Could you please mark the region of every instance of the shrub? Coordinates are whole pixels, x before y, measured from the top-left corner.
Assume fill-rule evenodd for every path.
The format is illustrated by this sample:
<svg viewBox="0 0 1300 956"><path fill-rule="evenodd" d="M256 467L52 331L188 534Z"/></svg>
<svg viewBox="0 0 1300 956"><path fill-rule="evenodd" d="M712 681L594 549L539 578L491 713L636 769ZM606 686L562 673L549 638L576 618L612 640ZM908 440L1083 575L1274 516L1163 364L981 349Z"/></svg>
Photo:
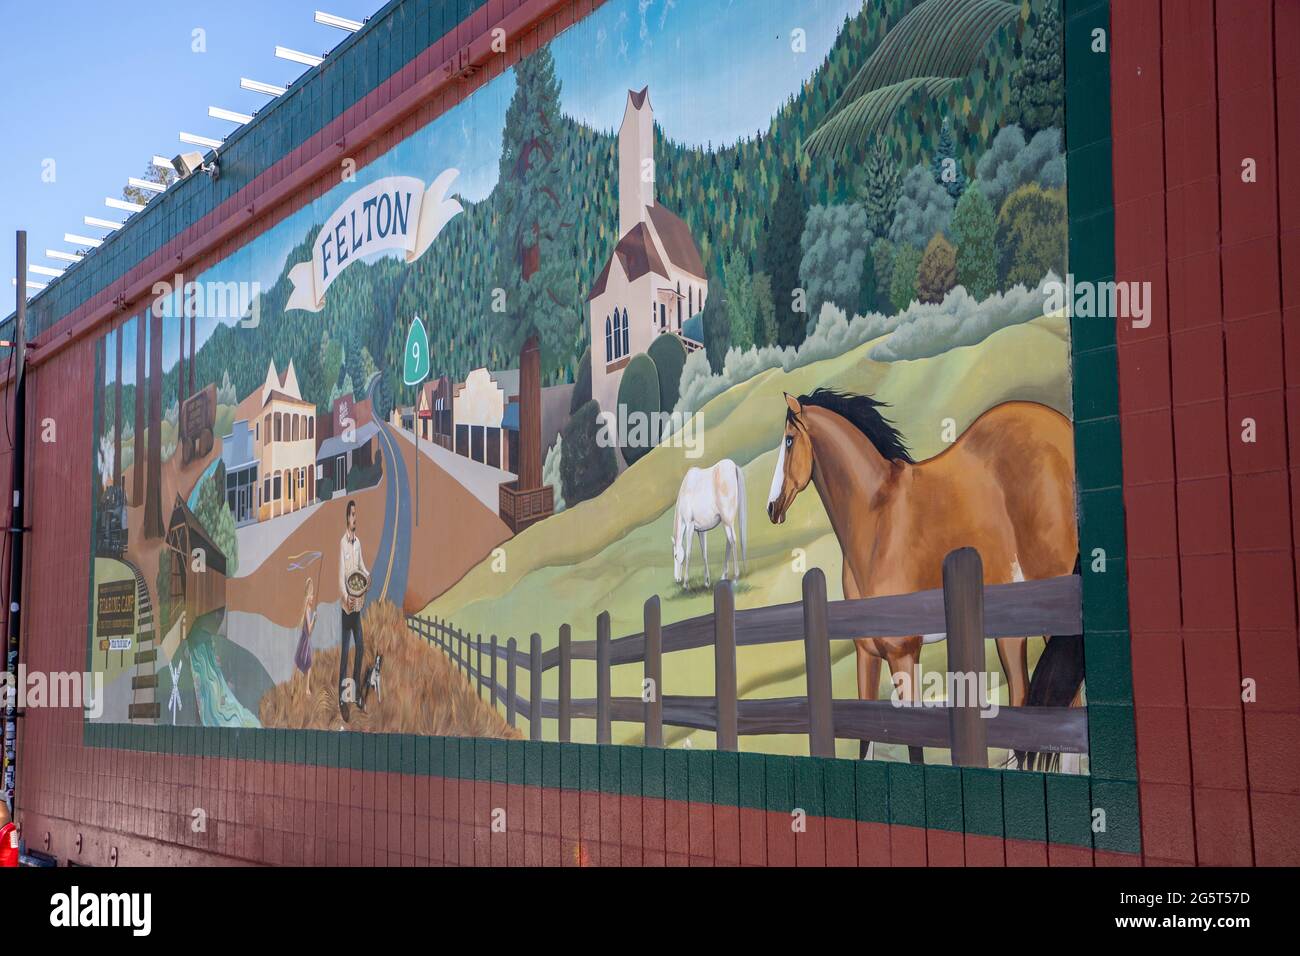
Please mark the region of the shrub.
<svg viewBox="0 0 1300 956"><path fill-rule="evenodd" d="M357 491L376 485L382 477L382 461L377 458L368 466L354 466L348 472L345 484L347 492Z"/></svg>
<svg viewBox="0 0 1300 956"><path fill-rule="evenodd" d="M227 576L235 576L238 564L238 542L235 521L225 494L226 474L224 463L218 460L218 464L212 474L200 489L195 510L196 517L225 559Z"/></svg>
<svg viewBox="0 0 1300 956"><path fill-rule="evenodd" d="M927 246L917 271L916 284L917 299L924 303L935 303L942 302L945 296L956 285L956 255L952 245L939 234L936 234Z"/></svg>
<svg viewBox="0 0 1300 956"><path fill-rule="evenodd" d="M892 282L895 247L888 239L881 237L873 243L871 249L874 271L875 301L870 310L875 310L885 314L892 314L893 310L890 295Z"/></svg>
<svg viewBox="0 0 1300 956"><path fill-rule="evenodd" d="M954 204L953 200L945 188L936 182L930 170L922 165L915 165L904 177L902 191L896 206L894 219L890 229L889 239L897 245L911 245L919 251L936 232L946 233Z"/></svg>
<svg viewBox="0 0 1300 956"><path fill-rule="evenodd" d="M333 478L329 477L324 477L316 482L316 489L318 501L327 501L331 499L335 490Z"/></svg>
<svg viewBox="0 0 1300 956"><path fill-rule="evenodd" d="M802 258L800 272L807 294L811 329L824 303L831 302L844 309L852 309L859 301L864 263L868 260L871 237L865 208L857 204L814 206L809 210L801 240ZM733 336L733 344L743 347L744 343Z"/></svg>
<svg viewBox="0 0 1300 956"><path fill-rule="evenodd" d="M996 244L1000 251L999 272L1006 285L1021 284L1034 287L1049 270L1063 275L1065 270L1067 234L1065 197L1061 190L1044 190L1033 183L1018 188L1008 197L999 214L996 235Z"/></svg>
<svg viewBox="0 0 1300 956"><path fill-rule="evenodd" d="M919 303L913 306L889 337L870 350L869 357L877 361L913 360L940 354L953 348L975 345L1002 328L1030 321L1043 315L1047 282L1057 280L1050 272L1035 289L1017 285L1003 293L995 293L978 302L963 288L957 287L938 305Z"/></svg>
<svg viewBox="0 0 1300 956"><path fill-rule="evenodd" d="M575 381L575 385L572 395L570 409L570 414L574 413L579 408L592 399L591 359L591 350L588 346L584 351L580 360Z"/></svg>
<svg viewBox="0 0 1300 956"><path fill-rule="evenodd" d="M640 353L632 357L624 371L618 390L618 405L625 408L631 436L622 433L619 437L624 459L630 465L636 462L654 446L655 440L650 425L661 408L658 373L654 362L646 353ZM645 416L645 428L638 428L636 424L641 414Z"/></svg>
<svg viewBox="0 0 1300 956"><path fill-rule="evenodd" d="M671 409L675 406L679 396L681 374L687 357L685 347L678 336L670 334L661 334L654 339L646 354L653 362L657 373L659 390L660 408Z"/></svg>
<svg viewBox="0 0 1300 956"><path fill-rule="evenodd" d="M957 283L965 287L976 300L984 299L995 290L997 284L996 223L992 207L982 193L978 185L972 184L963 194L956 207L951 223L951 230L956 249Z"/></svg>
<svg viewBox="0 0 1300 956"><path fill-rule="evenodd" d="M617 477L618 467L613 446L598 443L598 437L602 428L599 404L594 400L590 400L573 413L561 436L564 451L559 463L562 495L569 508L595 497L605 490Z"/></svg>
<svg viewBox="0 0 1300 956"><path fill-rule="evenodd" d="M171 580L173 572L174 554L170 547L165 546L160 549L156 582L156 590L157 602L155 626L159 641L169 631L181 609L174 605L171 596Z"/></svg>
<svg viewBox="0 0 1300 956"><path fill-rule="evenodd" d="M895 311L902 311L917 298L916 287L917 271L921 263L922 253L918 248L910 244L902 244L898 248L894 258L890 289L890 298Z"/></svg>
<svg viewBox="0 0 1300 956"><path fill-rule="evenodd" d="M976 176L979 188L994 210L999 209L1008 195L1020 186L1033 182L1047 189L1064 188L1066 174L1065 159L1061 149L1061 131L1054 128L1041 130L1027 143L1022 128L1013 124L1000 130L976 166Z"/></svg>
<svg viewBox="0 0 1300 956"><path fill-rule="evenodd" d="M554 513L558 513L565 508L562 485L562 453L563 435L557 435L555 442L547 452L545 458L542 471L542 487L549 486L553 489L553 505Z"/></svg>

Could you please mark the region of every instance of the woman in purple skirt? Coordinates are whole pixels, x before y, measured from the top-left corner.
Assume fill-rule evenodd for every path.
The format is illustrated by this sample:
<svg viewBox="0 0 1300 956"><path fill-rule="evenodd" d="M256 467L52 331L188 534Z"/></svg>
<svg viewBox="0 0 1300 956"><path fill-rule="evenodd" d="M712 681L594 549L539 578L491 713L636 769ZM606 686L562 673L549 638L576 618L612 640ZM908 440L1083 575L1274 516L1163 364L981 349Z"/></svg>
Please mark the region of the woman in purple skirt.
<svg viewBox="0 0 1300 956"><path fill-rule="evenodd" d="M313 579L307 578L303 609L303 613L300 629L300 635L295 654L294 661L297 669L306 675L308 696L311 692L310 672L312 661L311 635L316 621L315 598L315 587Z"/></svg>

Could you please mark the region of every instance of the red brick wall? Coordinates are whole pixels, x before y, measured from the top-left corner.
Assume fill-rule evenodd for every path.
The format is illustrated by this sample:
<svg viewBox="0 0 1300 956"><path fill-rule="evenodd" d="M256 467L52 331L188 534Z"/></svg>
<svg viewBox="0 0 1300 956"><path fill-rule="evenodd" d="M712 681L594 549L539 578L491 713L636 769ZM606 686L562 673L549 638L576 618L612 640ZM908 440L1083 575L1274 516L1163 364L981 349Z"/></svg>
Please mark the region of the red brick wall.
<svg viewBox="0 0 1300 956"><path fill-rule="evenodd" d="M1148 863L1300 864L1300 662L1297 649L1294 471L1300 460L1300 202L1281 174L1281 160L1300 151L1300 5L1286 0L1139 0L1112 3L1112 83L1117 280L1151 281L1156 305L1150 328L1118 331L1136 724L1144 858ZM1242 678L1257 682L1257 702L1242 703ZM1255 159L1256 182L1242 182L1242 161ZM1243 419L1256 421L1257 441L1243 442Z"/></svg>

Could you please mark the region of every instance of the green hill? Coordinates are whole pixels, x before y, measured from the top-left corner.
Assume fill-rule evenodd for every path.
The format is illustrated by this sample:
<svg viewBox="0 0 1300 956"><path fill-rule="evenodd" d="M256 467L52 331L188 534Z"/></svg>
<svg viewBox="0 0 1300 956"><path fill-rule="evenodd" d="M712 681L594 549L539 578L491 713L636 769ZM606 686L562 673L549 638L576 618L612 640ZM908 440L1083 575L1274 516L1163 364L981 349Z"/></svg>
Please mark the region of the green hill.
<svg viewBox="0 0 1300 956"><path fill-rule="evenodd" d="M939 452L943 419L952 417L962 431L987 408L1007 400L1040 401L1069 415L1068 335L1064 319L1054 316L1000 330L980 344L923 360L884 364L867 359L872 341L839 356L786 373L774 368L726 391L702 408L704 457L689 461L681 448L658 447L632 466L604 494L550 518L505 543L504 573L483 562L424 610L424 616L444 618L469 632L525 640L534 630L542 635L544 649L555 645L560 624L570 623L575 640L592 640L596 614L609 610L614 636L641 631L643 601L659 593L664 624L709 613L712 605L695 552L691 590L672 581L671 527L678 488L687 468L730 458L742 466L747 487L748 557L746 573L736 587L738 608L793 602L800 596L800 575L792 570L793 548L805 549L807 566L826 570L832 601L841 598L839 549L815 490L804 491L779 528L768 521L764 509L784 417L783 391L801 395L823 385L868 393L891 403L890 413L919 459ZM804 694L802 646L796 643L743 649L739 659L740 693L754 697ZM712 694L712 649L705 648L665 657L665 693ZM806 737L755 737L742 739L742 748L769 752L806 753ZM855 696L851 646L836 647L834 682L837 697ZM639 695L641 668L635 665L614 668L614 695ZM594 667L581 661L574 666L574 696L594 694ZM721 569L723 537L710 534L710 564L715 580ZM615 725L615 742L640 742L639 725ZM576 721L576 739L592 739L593 723ZM557 695L557 673L551 670L543 681L546 695ZM711 746L711 734L695 733L696 745ZM943 645L930 645L926 655L943 654Z"/></svg>

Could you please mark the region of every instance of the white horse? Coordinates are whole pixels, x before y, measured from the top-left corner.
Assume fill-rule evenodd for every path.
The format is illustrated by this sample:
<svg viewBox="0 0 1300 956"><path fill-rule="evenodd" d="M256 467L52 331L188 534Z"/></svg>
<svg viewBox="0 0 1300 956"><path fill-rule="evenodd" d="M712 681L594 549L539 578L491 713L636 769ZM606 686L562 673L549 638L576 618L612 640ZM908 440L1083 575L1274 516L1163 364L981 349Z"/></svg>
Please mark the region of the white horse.
<svg viewBox="0 0 1300 956"><path fill-rule="evenodd" d="M722 523L726 538L726 548L722 579L727 579L728 563L732 565L735 580L739 578L746 545L746 506L745 485L741 469L731 459L723 459L708 469L690 468L683 479L678 495L673 533L670 537L673 547L675 581L683 585L689 580L690 534L694 531L698 536L705 569L705 585L711 585L708 567L706 533Z"/></svg>

